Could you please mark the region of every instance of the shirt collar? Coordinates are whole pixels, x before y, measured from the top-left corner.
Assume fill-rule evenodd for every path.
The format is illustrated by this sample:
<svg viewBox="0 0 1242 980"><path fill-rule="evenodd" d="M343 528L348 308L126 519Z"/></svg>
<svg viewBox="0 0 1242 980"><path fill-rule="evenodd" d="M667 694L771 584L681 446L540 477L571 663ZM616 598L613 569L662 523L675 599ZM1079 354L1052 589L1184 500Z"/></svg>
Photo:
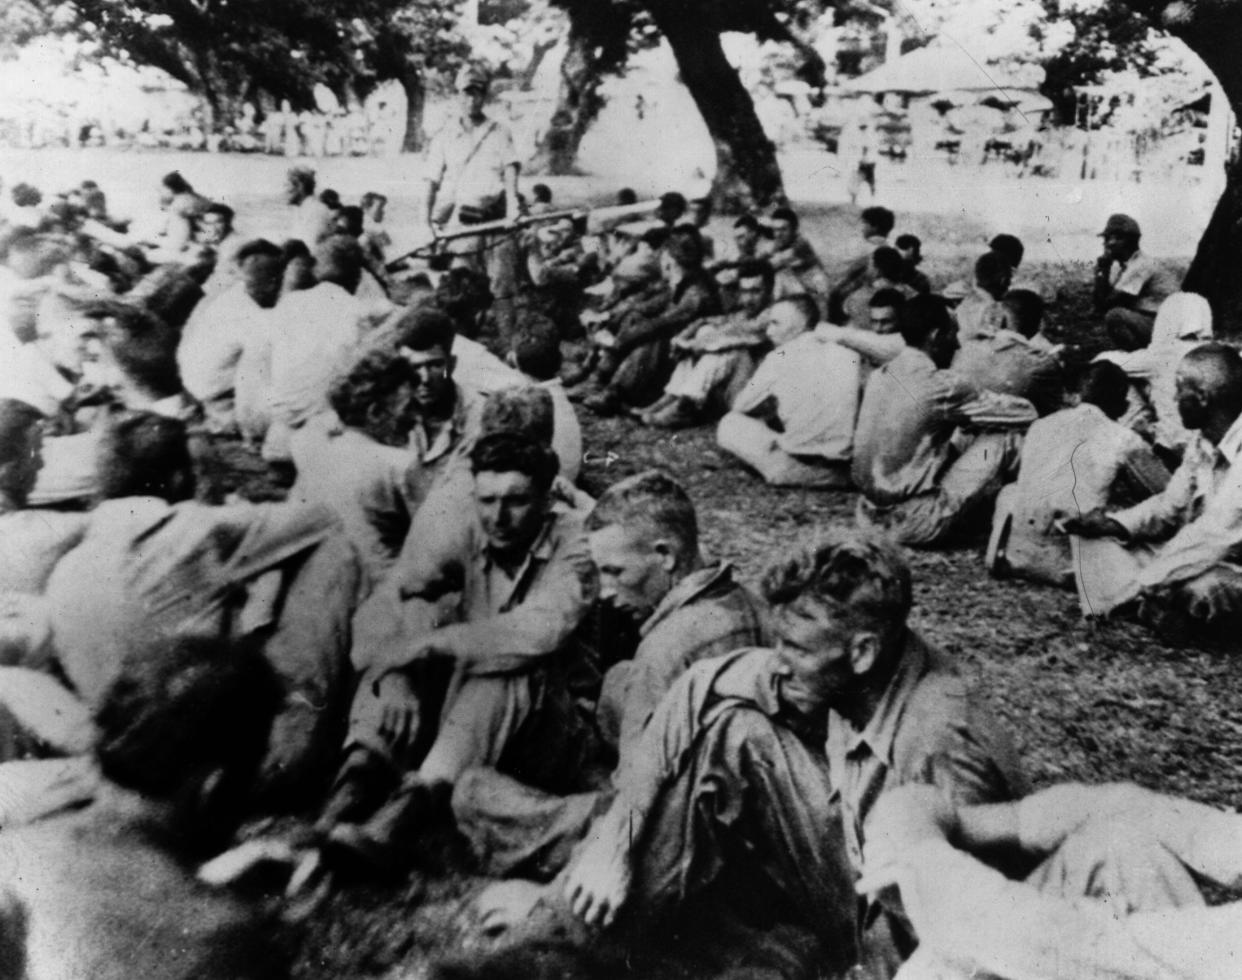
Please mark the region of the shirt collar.
<svg viewBox="0 0 1242 980"><path fill-rule="evenodd" d="M1239 416L1218 445L1217 450L1229 464L1233 465L1242 451L1242 416Z"/></svg>
<svg viewBox="0 0 1242 980"><path fill-rule="evenodd" d="M640 635L645 637L660 623L677 610L692 603L706 592L720 584L725 584L731 581L731 566L726 563L719 563L695 571L684 577L669 591L640 628Z"/></svg>
<svg viewBox="0 0 1242 980"><path fill-rule="evenodd" d="M870 720L862 731L856 732L847 722L846 754L852 754L864 743L875 756L890 764L896 735L912 693L928 667L928 653L922 641L912 632L907 630L896 671L885 690Z"/></svg>

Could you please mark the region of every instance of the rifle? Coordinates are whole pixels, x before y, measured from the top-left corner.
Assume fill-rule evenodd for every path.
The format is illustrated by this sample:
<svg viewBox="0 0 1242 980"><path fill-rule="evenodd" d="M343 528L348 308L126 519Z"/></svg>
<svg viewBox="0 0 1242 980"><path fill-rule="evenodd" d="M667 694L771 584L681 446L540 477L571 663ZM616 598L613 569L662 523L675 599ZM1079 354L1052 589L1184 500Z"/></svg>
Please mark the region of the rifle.
<svg viewBox="0 0 1242 980"><path fill-rule="evenodd" d="M460 239L496 233L506 234L534 225L569 219L577 224L584 223L588 232L602 230L625 219L650 214L659 206L659 200L652 200L629 205L618 205L594 208L579 207L531 215L523 215L514 220L502 219L470 225L457 226L410 250L385 265L385 272L396 272L409 258L431 258L437 255L447 243Z"/></svg>

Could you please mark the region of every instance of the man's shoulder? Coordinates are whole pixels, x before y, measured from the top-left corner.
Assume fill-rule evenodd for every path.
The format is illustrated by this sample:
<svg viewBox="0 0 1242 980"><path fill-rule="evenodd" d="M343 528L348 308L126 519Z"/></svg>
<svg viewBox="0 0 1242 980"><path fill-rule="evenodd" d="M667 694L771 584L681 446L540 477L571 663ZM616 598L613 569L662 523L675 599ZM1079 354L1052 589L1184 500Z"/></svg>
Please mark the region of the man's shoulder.
<svg viewBox="0 0 1242 980"><path fill-rule="evenodd" d="M639 654L645 648L656 646L666 649L672 646L691 648L708 646L738 634L747 634L738 638L739 647L758 642L762 621L762 606L760 600L744 586L730 579L701 592L660 620L639 645Z"/></svg>

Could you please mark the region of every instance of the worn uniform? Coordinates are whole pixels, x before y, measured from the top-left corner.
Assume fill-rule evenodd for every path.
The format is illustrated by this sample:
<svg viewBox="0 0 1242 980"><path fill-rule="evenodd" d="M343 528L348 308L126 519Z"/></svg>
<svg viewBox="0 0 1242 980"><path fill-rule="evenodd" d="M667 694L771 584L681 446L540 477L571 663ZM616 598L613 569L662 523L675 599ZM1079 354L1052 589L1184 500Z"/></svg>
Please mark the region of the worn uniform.
<svg viewBox="0 0 1242 980"><path fill-rule="evenodd" d="M728 408L756 370L758 356L767 345L762 314L753 317L739 311L717 318L701 321L691 336L680 336L674 340L673 352L677 360L671 376L664 393L689 400L701 408L708 407L720 411Z"/></svg>
<svg viewBox="0 0 1242 980"><path fill-rule="evenodd" d="M1069 539L1055 528L1058 522L1101 507L1127 506L1163 490L1170 476L1146 442L1132 430L1110 418L1094 404L1084 403L1033 422L1022 445L1017 483L1004 487L997 500L989 556L990 566L998 555L1003 555L1006 567L1017 575L1067 587L1073 579Z"/></svg>
<svg viewBox="0 0 1242 980"><path fill-rule="evenodd" d="M860 387L861 360L856 353L827 339L817 330L802 334L767 354L718 427L717 438L720 446L755 468L768 483L779 486L848 486ZM755 416L770 399L774 399L779 431Z"/></svg>
<svg viewBox="0 0 1242 980"><path fill-rule="evenodd" d="M853 478L862 493L857 516L861 525L889 529L899 542L910 545L932 545L945 539L980 507L991 503L1017 462L1018 438L1007 432L985 432L972 437L960 433L959 426L974 424L1011 429L1029 424L1035 417L1033 406L1021 399L981 394L969 382L950 371L938 370L928 354L909 347L870 377L860 407L854 445Z"/></svg>
<svg viewBox="0 0 1242 980"><path fill-rule="evenodd" d="M692 664L764 642L764 613L760 600L734 580L730 566L717 564L692 572L673 587L641 627L641 640L633 658L615 665L605 676L596 715L603 737L624 756L642 746L642 733L668 690ZM489 873L496 875L527 874L544 879L563 868L574 845L585 837L594 818L606 808L613 795L609 788L563 796L543 792L491 770L471 770L458 786L453 801L458 826Z"/></svg>
<svg viewBox="0 0 1242 980"><path fill-rule="evenodd" d="M210 416L222 423L232 421L234 396L238 366L248 343L254 338L263 337L270 314L250 297L243 283L237 282L201 303L191 316L182 333L177 352L177 360L185 389L205 406Z"/></svg>
<svg viewBox="0 0 1242 980"><path fill-rule="evenodd" d="M1130 508L1109 515L1126 529L1129 539L1124 543L1109 538L1079 541L1078 581L1085 614L1102 615L1142 595L1186 609L1194 618L1209 621L1242 612L1242 469L1236 465L1242 446L1242 422L1240 418L1216 447L1198 433L1188 447L1181 463L1162 492Z"/></svg>
<svg viewBox="0 0 1242 980"><path fill-rule="evenodd" d="M778 299L790 296L806 294L812 296L821 307L826 303L831 288L829 280L816 250L805 237L799 233L790 246L782 249L773 249L766 259L776 274L773 298Z"/></svg>
<svg viewBox="0 0 1242 980"><path fill-rule="evenodd" d="M986 337L978 337L964 342L954 358L952 370L973 384L976 388L1021 397L1031 402L1042 417L1061 408L1064 397L1063 371L1059 361L1015 331L1001 328Z"/></svg>
<svg viewBox="0 0 1242 980"><path fill-rule="evenodd" d="M316 779L341 723L349 621L357 600L360 572L351 548L340 535L338 519L325 508L282 504L213 507L192 503L171 504L154 497L127 497L103 502L95 510L83 542L59 562L47 586L58 665L77 694L89 705L98 706L136 638L201 636L228 639L267 629L262 651L283 686L284 704L273 725L262 780L273 792L305 790Z"/></svg>
<svg viewBox="0 0 1242 980"><path fill-rule="evenodd" d="M1109 270L1109 283L1114 291L1133 298L1133 308L1115 307L1105 312L1104 323L1115 345L1127 351L1147 346L1153 335L1154 319L1161 303L1179 288L1178 281L1171 271L1140 250L1136 250L1126 262L1113 262Z"/></svg>
<svg viewBox="0 0 1242 980"><path fill-rule="evenodd" d="M361 676L353 707L347 746L363 746L402 769L415 768L429 781L453 781L470 765L502 765L537 784L557 788L572 777L582 741L576 737L574 708L568 692L569 641L596 596L596 582L579 513L555 504L520 568L512 577L492 558L486 536L472 509L459 507L431 522L423 511L409 537L418 543L405 551L379 594L387 605L386 618L360 623L353 651L354 666ZM414 679L419 716L429 725L435 685L409 659L410 648L426 642L451 663L452 673L430 750L421 762L391 744L379 731L383 704L379 683L390 672L405 671Z"/></svg>
<svg viewBox="0 0 1242 980"><path fill-rule="evenodd" d="M992 338L1001 328L1005 319L1005 309L1002 303L985 290L976 285L955 309L954 314L959 327L959 335L963 342L978 339Z"/></svg>

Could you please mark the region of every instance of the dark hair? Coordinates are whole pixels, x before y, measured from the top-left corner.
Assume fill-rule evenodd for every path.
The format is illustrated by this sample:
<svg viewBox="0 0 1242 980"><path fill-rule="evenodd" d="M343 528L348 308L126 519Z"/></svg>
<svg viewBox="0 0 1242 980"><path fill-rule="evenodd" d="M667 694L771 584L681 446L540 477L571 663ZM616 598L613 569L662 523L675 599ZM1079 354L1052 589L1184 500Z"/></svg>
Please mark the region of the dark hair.
<svg viewBox="0 0 1242 980"><path fill-rule="evenodd" d="M873 252L872 263L876 272L883 277L896 282L901 281L905 276L906 264L900 253L896 248L888 246L880 246Z"/></svg>
<svg viewBox="0 0 1242 980"><path fill-rule="evenodd" d="M445 312L434 306L424 305L404 310L391 325L397 347L404 347L417 352L423 352L439 347L446 352L451 352L455 332L453 322Z"/></svg>
<svg viewBox="0 0 1242 980"><path fill-rule="evenodd" d="M272 258L283 259L286 254L285 250L266 239L259 238L248 241L239 248L236 253L236 260L239 264L253 257L263 256Z"/></svg>
<svg viewBox="0 0 1242 980"><path fill-rule="evenodd" d="M179 339L177 331L148 309L117 301L109 301L88 307L86 314L100 323L99 336L122 372L145 393L160 397L168 397L182 391L182 386L176 355ZM157 304L162 300L157 289L150 294Z"/></svg>
<svg viewBox="0 0 1242 980"><path fill-rule="evenodd" d="M1021 289L1008 291L1001 302L1015 319L1017 331L1027 338L1033 337L1040 330L1045 308L1044 300L1039 294L1030 290Z"/></svg>
<svg viewBox="0 0 1242 980"><path fill-rule="evenodd" d="M464 267L457 267L446 272L435 287L435 304L451 317L457 332L470 337L476 330L477 317L491 306L493 300L488 277L480 271Z"/></svg>
<svg viewBox="0 0 1242 980"><path fill-rule="evenodd" d="M770 263L760 260L752 260L741 263L737 268L738 280L758 278L762 279L765 293L771 294L774 284L775 274Z"/></svg>
<svg viewBox="0 0 1242 980"><path fill-rule="evenodd" d="M354 363L349 369L336 377L329 387L328 402L344 425L360 430L382 445L401 446L406 445L414 420L413 403L407 392L406 405L392 406L392 396L404 386L410 386L409 366L395 349L372 349Z"/></svg>
<svg viewBox="0 0 1242 980"><path fill-rule="evenodd" d="M505 432L523 435L545 447L551 448L554 434L554 409L551 395L546 389L536 386L528 386L503 389L490 394L484 404L480 424L480 433L493 434Z"/></svg>
<svg viewBox="0 0 1242 980"><path fill-rule="evenodd" d="M678 192L673 191L664 193L660 198L660 207L667 208L678 211L678 216L685 211L687 206L685 196Z"/></svg>
<svg viewBox="0 0 1242 980"><path fill-rule="evenodd" d="M1234 348L1218 342L1208 342L1194 348L1185 355L1183 362L1194 366L1196 370L1209 376L1207 380L1209 390L1205 392L1217 407L1224 409L1242 408L1242 355Z"/></svg>
<svg viewBox="0 0 1242 980"><path fill-rule="evenodd" d="M208 205L203 212L203 216L210 215L217 215L223 218L227 224L231 227L235 217L235 213L234 209L223 203L216 202Z"/></svg>
<svg viewBox="0 0 1242 980"><path fill-rule="evenodd" d="M152 495L175 502L193 495L193 467L185 424L178 420L148 412L122 412L110 419L97 448L97 464L100 492L103 499L117 499L131 496Z"/></svg>
<svg viewBox="0 0 1242 980"><path fill-rule="evenodd" d="M1021 264L1025 251L1023 243L1015 235L1003 233L995 236L989 244L990 250L999 254L1007 261L1011 269L1017 269Z"/></svg>
<svg viewBox="0 0 1242 980"><path fill-rule="evenodd" d="M619 481L606 489L587 518L585 526L589 532L612 526L640 529L647 537L668 536L676 542L680 558L692 558L698 551L698 528L695 507L684 489L673 477L662 471L648 470Z"/></svg>
<svg viewBox="0 0 1242 980"><path fill-rule="evenodd" d="M337 233L323 238L316 244L314 251L316 278L320 281L332 282L345 286L350 283L356 283L365 265L365 255L361 245L356 238Z"/></svg>
<svg viewBox="0 0 1242 980"><path fill-rule="evenodd" d="M638 200L636 192L632 188L624 187L618 190L616 198L616 202L618 206L626 206L636 204Z"/></svg>
<svg viewBox="0 0 1242 980"><path fill-rule="evenodd" d="M300 239L287 239L281 247L284 260L286 263L293 259L298 258L313 259L310 249L306 242Z"/></svg>
<svg viewBox="0 0 1242 980"><path fill-rule="evenodd" d="M520 320L511 348L517 368L523 373L539 381L549 381L558 375L562 365L562 355L558 330L554 322L549 318L540 314L528 314Z"/></svg>
<svg viewBox="0 0 1242 980"><path fill-rule="evenodd" d="M203 273L214 268L214 253L206 263L206 270L199 266L170 263L161 266L138 282L126 296L127 304L138 305L170 330L162 333L149 324L133 324L128 328L143 334L148 340L148 351L153 358L156 338L161 336L175 348L179 332L185 325L204 294L200 284L207 278ZM144 386L151 390L161 390L165 394L174 394L180 387L179 375L170 377L159 372L166 379L158 383L154 374L144 380ZM151 360L149 370L156 371L155 361Z"/></svg>
<svg viewBox="0 0 1242 980"><path fill-rule="evenodd" d="M896 288L885 287L874 292L869 301L869 307L876 308L891 308L897 310L899 315L906 302L905 294Z"/></svg>
<svg viewBox="0 0 1242 980"><path fill-rule="evenodd" d="M288 169L286 177L288 183L298 185L308 196L314 192L316 185L316 175L314 170L303 167L296 167Z"/></svg>
<svg viewBox="0 0 1242 980"><path fill-rule="evenodd" d="M281 697L273 670L253 640L230 643L215 637L159 635L148 639L137 638L122 660L119 673L108 687L93 717L99 733L95 751L103 774L117 785L175 804L170 828L182 846L197 851L218 847L230 837L248 804ZM202 793L210 785L209 798ZM204 781L218 774L211 784Z"/></svg>
<svg viewBox="0 0 1242 980"><path fill-rule="evenodd" d="M903 233L896 238L895 244L898 249L914 250L921 251L921 239L917 236L911 233Z"/></svg>
<svg viewBox="0 0 1242 980"><path fill-rule="evenodd" d="M536 183L531 188L531 195L534 201L540 203L550 203L552 200L552 192L548 185L541 183Z"/></svg>
<svg viewBox="0 0 1242 980"><path fill-rule="evenodd" d="M902 631L912 605L912 584L910 570L897 547L890 542L846 530L830 531L815 543L796 551L792 557L776 561L764 571L761 582L762 595L774 606L788 605L805 596L828 604L850 621L857 622L891 636Z"/></svg>
<svg viewBox="0 0 1242 980"><path fill-rule="evenodd" d="M733 224L734 229L743 228L747 228L759 232L761 227L757 218L752 214L747 213L738 217Z"/></svg>
<svg viewBox="0 0 1242 980"><path fill-rule="evenodd" d="M3 470L25 459L30 449L30 434L42 418L42 413L23 401L9 398L0 398L0 478L4 477ZM25 493L28 487L6 486L0 481L0 491L7 492L12 496ZM19 506L25 504L24 498L13 502Z"/></svg>
<svg viewBox="0 0 1242 980"><path fill-rule="evenodd" d="M974 271L976 282L980 284L997 284L1003 276L1012 271L1012 266L1006 258L997 252L990 251L980 256L976 261Z"/></svg>
<svg viewBox="0 0 1242 980"><path fill-rule="evenodd" d="M364 214L361 206L347 205L339 208L335 219L337 228L342 230L348 235L355 237L360 236L364 229Z"/></svg>
<svg viewBox="0 0 1242 980"><path fill-rule="evenodd" d="M174 194L180 194L193 193L193 188L179 171L172 171L162 178L162 185Z"/></svg>
<svg viewBox="0 0 1242 980"><path fill-rule="evenodd" d="M873 206L864 209L861 213L861 220L869 225L881 235L886 236L891 232L895 224L895 217L892 211L884 207L878 206Z"/></svg>
<svg viewBox="0 0 1242 980"><path fill-rule="evenodd" d="M506 473L511 471L529 476L539 493L548 493L559 469L559 461L550 447L541 444L528 436L508 431L501 431L482 436L471 450L470 456L472 472L477 475L482 472Z"/></svg>
<svg viewBox="0 0 1242 980"><path fill-rule="evenodd" d="M688 271L692 271L700 268L703 260L703 246L696 229L696 235L674 234L670 235L664 246L664 252L681 268Z"/></svg>
<svg viewBox="0 0 1242 980"><path fill-rule="evenodd" d="M41 191L29 183L22 182L12 186L11 197L15 205L19 207L32 207L37 206L42 202L43 198Z"/></svg>
<svg viewBox="0 0 1242 980"><path fill-rule="evenodd" d="M331 188L326 188L318 195L320 202L333 211L339 210L341 206L341 200L339 192Z"/></svg>
<svg viewBox="0 0 1242 980"><path fill-rule="evenodd" d="M660 251L669 240L670 234L669 229L663 226L659 226L654 228L649 229L641 235L640 241L645 244L654 251Z"/></svg>
<svg viewBox="0 0 1242 980"><path fill-rule="evenodd" d="M906 301L899 310L899 332L908 346L922 348L930 336L936 331L954 327L954 321L947 304L942 297L924 294L916 296Z"/></svg>
<svg viewBox="0 0 1242 980"><path fill-rule="evenodd" d="M796 212L787 207L777 207L771 214L770 221L784 221L789 223L794 230L798 229L800 225L800 220Z"/></svg>
<svg viewBox="0 0 1242 980"><path fill-rule="evenodd" d="M382 202L386 204L388 200L387 196L381 193L372 191L368 191L363 194L360 200L360 206L364 211L368 209L376 203Z"/></svg>
<svg viewBox="0 0 1242 980"><path fill-rule="evenodd" d="M1120 366L1110 361L1099 361L1089 365L1083 377L1081 392L1081 402L1092 404L1100 408L1111 418L1119 418L1126 410L1130 383L1128 375Z"/></svg>

